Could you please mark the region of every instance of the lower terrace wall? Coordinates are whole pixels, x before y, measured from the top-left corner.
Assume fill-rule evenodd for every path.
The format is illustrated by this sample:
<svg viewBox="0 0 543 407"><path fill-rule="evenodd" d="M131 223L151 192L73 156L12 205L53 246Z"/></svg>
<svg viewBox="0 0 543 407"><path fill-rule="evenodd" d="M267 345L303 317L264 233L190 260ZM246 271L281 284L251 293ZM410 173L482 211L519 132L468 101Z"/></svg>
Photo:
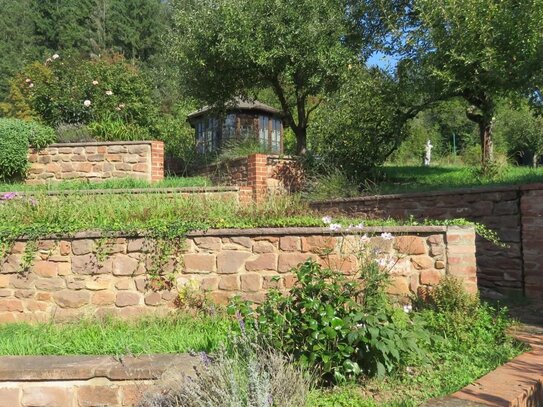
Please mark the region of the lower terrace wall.
<svg viewBox="0 0 543 407"><path fill-rule="evenodd" d="M530 298L541 300L543 295L543 184L532 184L520 186L507 186L488 188L474 188L450 191L372 196L315 202L310 206L324 213L342 212L350 215L371 218L386 218L407 219L412 216L416 219L441 219L464 218L481 223L496 231L500 238L508 247L502 248L480 237L477 238L477 250L478 280L480 287L504 293L523 294Z"/></svg>
<svg viewBox="0 0 543 407"><path fill-rule="evenodd" d="M80 356L0 356L0 407L71 407L94 406L123 407L136 405L146 391L150 389L157 378L170 369L175 369L175 374L194 374L193 366L197 364L196 358L185 355L146 355L138 357Z"/></svg>
<svg viewBox="0 0 543 407"><path fill-rule="evenodd" d="M145 180L150 182L161 181L164 177L164 144L160 141L135 141L133 142L97 142L53 144L41 150L30 150L28 155L29 167L26 180L26 184L42 184L70 180L79 180L98 181L116 178L132 178Z"/></svg>
<svg viewBox="0 0 543 407"><path fill-rule="evenodd" d="M0 322L66 320L83 316L110 314L121 317L136 317L148 312L167 312L175 307L179 287L193 281L200 290L205 290L213 301L224 305L232 296L239 294L244 299L261 302L271 287L288 290L295 282L291 269L310 258L351 275L355 274L358 268L357 254L361 248L360 235L340 235L323 228L283 228L285 229L212 230L205 233L195 232L188 235L180 251L163 260L158 269L168 275L172 272L175 277L171 287L162 288L148 275L158 268L155 242L141 237L125 236L105 239L97 233L81 233L71 238L50 239L37 242L38 248L31 266L25 271L21 271L27 241L17 241L1 264L0 281ZM418 291L420 286L433 286L446 274L458 276L469 290L476 291L475 235L472 227L399 227L395 228L366 228L359 231L373 235L369 246L379 250L379 256L392 276L392 284L389 289L390 295L405 296ZM391 239L380 238L380 232L390 232L395 236Z"/></svg>

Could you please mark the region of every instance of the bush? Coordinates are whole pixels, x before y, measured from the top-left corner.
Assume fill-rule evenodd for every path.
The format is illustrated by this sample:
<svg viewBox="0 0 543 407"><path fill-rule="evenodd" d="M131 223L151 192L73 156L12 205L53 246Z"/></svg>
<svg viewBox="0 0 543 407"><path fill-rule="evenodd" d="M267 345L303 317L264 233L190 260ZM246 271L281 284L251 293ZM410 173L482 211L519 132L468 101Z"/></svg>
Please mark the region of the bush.
<svg viewBox="0 0 543 407"><path fill-rule="evenodd" d="M305 405L310 386L308 375L291 363L289 359L276 351L256 345L244 334L234 340L228 352L225 347L215 355L200 354L202 364L195 368L195 377L181 377L173 371L167 373L159 383L159 390L146 394L137 406L141 407L173 407L177 406L192 407L204 406L208 407L239 406L264 407L297 407Z"/></svg>
<svg viewBox="0 0 543 407"><path fill-rule="evenodd" d="M231 313L238 312L258 329L264 340L276 348L290 354L304 366L315 367L325 383L340 382L354 378L362 374L383 375L403 363L407 354L419 353L418 342L425 337L416 322L406 323L407 315L400 311L399 315L388 302L383 292L388 280L387 274L381 270L375 261L368 262L362 269L358 280L349 279L343 274L321 266L309 260L294 271L297 281L287 297L276 290L270 292L265 302L253 311L250 304L234 301L229 308Z"/></svg>
<svg viewBox="0 0 543 407"><path fill-rule="evenodd" d="M56 137L53 129L34 122L28 122L16 119L0 119L0 180L7 181L24 178L27 166L27 156L29 147L38 148L42 148L55 141Z"/></svg>
<svg viewBox="0 0 543 407"><path fill-rule="evenodd" d="M119 55L98 59L84 60L79 57L61 56L60 58L42 63L36 62L27 66L11 80L10 92L4 112L12 117L37 119L48 125L55 127L61 124L86 124L108 120L118 120L144 127L150 127L156 115L156 108L151 96L151 89L136 67L128 63Z"/></svg>

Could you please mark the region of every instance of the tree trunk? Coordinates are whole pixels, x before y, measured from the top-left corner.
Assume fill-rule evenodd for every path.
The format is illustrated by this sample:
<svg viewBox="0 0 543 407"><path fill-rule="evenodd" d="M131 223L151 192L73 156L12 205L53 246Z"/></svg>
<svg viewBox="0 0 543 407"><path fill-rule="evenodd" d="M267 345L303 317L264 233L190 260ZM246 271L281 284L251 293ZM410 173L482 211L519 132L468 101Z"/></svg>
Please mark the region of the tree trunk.
<svg viewBox="0 0 543 407"><path fill-rule="evenodd" d="M533 153L532 164L533 168L536 169L538 164L539 155L535 152Z"/></svg>
<svg viewBox="0 0 543 407"><path fill-rule="evenodd" d="M494 153L492 135L492 118L485 120L485 114L479 123L479 128L481 147L481 151L482 153L481 160L483 168L494 161Z"/></svg>
<svg viewBox="0 0 543 407"><path fill-rule="evenodd" d="M305 127L296 126L292 126L292 129L296 137L296 155L303 155L306 153L307 141L307 128Z"/></svg>

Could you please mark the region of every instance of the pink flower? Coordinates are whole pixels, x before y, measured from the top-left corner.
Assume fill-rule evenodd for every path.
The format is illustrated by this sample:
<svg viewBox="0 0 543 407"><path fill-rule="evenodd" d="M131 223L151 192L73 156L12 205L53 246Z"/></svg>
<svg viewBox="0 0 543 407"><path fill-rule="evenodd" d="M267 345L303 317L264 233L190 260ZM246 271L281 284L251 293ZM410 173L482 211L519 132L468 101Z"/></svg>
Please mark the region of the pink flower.
<svg viewBox="0 0 543 407"><path fill-rule="evenodd" d="M84 106L86 107L90 107L91 105L91 101L89 100L85 100L83 103Z"/></svg>
<svg viewBox="0 0 543 407"><path fill-rule="evenodd" d="M332 220L333 219L329 216L325 216L322 218L322 222L326 224L331 224Z"/></svg>
<svg viewBox="0 0 543 407"><path fill-rule="evenodd" d="M385 240L392 240L394 238L392 234L387 232L383 232L385 233L381 233L381 238Z"/></svg>
<svg viewBox="0 0 543 407"><path fill-rule="evenodd" d="M329 226L329 229L333 231L337 231L341 230L342 226L341 224L333 223L332 222Z"/></svg>

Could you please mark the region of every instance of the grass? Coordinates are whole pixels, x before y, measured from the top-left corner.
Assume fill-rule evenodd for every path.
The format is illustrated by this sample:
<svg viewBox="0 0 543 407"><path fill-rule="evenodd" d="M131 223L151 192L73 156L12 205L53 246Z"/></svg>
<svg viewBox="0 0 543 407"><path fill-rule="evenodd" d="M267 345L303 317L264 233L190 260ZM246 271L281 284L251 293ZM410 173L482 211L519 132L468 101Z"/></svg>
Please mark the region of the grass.
<svg viewBox="0 0 543 407"><path fill-rule="evenodd" d="M150 317L131 322L108 318L99 320L89 319L64 324L50 323L33 325L25 324L0 324L0 355L116 355L158 353L181 353L193 351L213 351L226 341L231 322L221 317L178 315L165 317Z"/></svg>
<svg viewBox="0 0 543 407"><path fill-rule="evenodd" d="M439 190L450 190L456 188L483 186L493 186L511 184L521 184L543 182L543 168L534 169L527 167L507 166L502 175L493 179L486 179L477 176L474 168L466 166L437 166L433 167L411 166L396 166L388 165L381 168L383 180L378 182L370 188L370 192L383 194L413 192L419 192Z"/></svg>
<svg viewBox="0 0 543 407"><path fill-rule="evenodd" d="M82 180L78 180L64 181L42 185L27 185L23 183L0 183L0 192L33 192L56 191L64 191L108 189L124 189L165 188L200 187L212 186L211 181L205 177L198 177L167 177L162 181L153 183L143 180L132 179L128 178L124 179L111 179L98 182L90 182Z"/></svg>

